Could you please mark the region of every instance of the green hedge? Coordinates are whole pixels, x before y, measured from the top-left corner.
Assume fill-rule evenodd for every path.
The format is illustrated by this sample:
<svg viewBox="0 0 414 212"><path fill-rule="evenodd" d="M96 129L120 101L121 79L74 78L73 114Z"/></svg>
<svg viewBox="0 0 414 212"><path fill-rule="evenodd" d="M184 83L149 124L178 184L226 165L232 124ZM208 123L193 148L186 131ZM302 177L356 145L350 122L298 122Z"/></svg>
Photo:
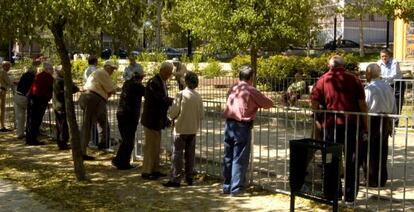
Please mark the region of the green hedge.
<svg viewBox="0 0 414 212"><path fill-rule="evenodd" d="M275 90L282 87L277 85L285 83L286 79L293 77L297 70L302 70L302 71L306 77L319 77L328 70L328 59L332 56L329 54L325 54L318 57L288 56L277 55L266 58L258 58L257 76L256 74L257 84L264 88ZM345 57L347 71L358 72L359 57L349 54L341 54ZM237 70L241 65L250 64L250 56L236 56L231 62L233 76L237 76Z"/></svg>

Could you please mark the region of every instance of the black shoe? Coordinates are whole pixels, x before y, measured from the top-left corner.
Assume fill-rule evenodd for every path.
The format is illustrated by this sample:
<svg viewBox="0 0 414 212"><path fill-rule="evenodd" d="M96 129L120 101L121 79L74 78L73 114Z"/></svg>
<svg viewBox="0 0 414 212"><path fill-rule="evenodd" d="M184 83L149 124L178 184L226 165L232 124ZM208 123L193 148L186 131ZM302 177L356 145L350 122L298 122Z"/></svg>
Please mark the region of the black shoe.
<svg viewBox="0 0 414 212"><path fill-rule="evenodd" d="M98 144L98 149L100 150L104 150L110 148L105 144Z"/></svg>
<svg viewBox="0 0 414 212"><path fill-rule="evenodd" d="M59 150L68 150L72 148L68 145L64 146L59 147Z"/></svg>
<svg viewBox="0 0 414 212"><path fill-rule="evenodd" d="M9 132L13 130L11 130L6 128L2 128L1 127L0 132Z"/></svg>
<svg viewBox="0 0 414 212"><path fill-rule="evenodd" d="M17 136L17 139L21 139L25 138L25 135L21 135Z"/></svg>
<svg viewBox="0 0 414 212"><path fill-rule="evenodd" d="M159 178L154 176L154 175L147 173L142 173L141 176L143 179L148 180L156 180Z"/></svg>
<svg viewBox="0 0 414 212"><path fill-rule="evenodd" d="M186 181L188 186L192 186L193 184L193 178L186 178Z"/></svg>
<svg viewBox="0 0 414 212"><path fill-rule="evenodd" d="M173 181L169 181L166 183L161 184L165 187L180 187L180 183L172 182Z"/></svg>
<svg viewBox="0 0 414 212"><path fill-rule="evenodd" d="M41 145L45 145L45 143L40 141L38 141L34 142L26 143L26 145L36 146Z"/></svg>
<svg viewBox="0 0 414 212"><path fill-rule="evenodd" d="M150 174L157 178L164 177L168 176L167 175L158 171L159 172L154 172Z"/></svg>
<svg viewBox="0 0 414 212"><path fill-rule="evenodd" d="M83 157L83 161L84 160L90 161L95 160L95 157L90 156L86 155L81 156Z"/></svg>

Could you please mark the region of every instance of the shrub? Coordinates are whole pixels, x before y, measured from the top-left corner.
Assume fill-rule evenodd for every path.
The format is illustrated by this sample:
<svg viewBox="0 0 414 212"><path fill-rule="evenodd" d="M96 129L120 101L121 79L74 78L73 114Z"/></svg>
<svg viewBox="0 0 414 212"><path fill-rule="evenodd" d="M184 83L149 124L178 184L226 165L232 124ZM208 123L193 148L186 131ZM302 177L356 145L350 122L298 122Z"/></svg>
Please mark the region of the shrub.
<svg viewBox="0 0 414 212"><path fill-rule="evenodd" d="M194 54L192 59L193 69L194 69L193 71L198 74L202 74L200 70L199 63L200 63L202 59L202 55L200 54Z"/></svg>
<svg viewBox="0 0 414 212"><path fill-rule="evenodd" d="M82 81L83 79L83 74L85 70L88 66L88 62L84 60L73 60L72 62L71 60L72 70L72 77L74 81Z"/></svg>
<svg viewBox="0 0 414 212"><path fill-rule="evenodd" d="M221 68L219 61L217 61L213 59L208 59L207 63L209 64L204 68L203 73L206 78L209 78L216 77L220 76L222 71Z"/></svg>
<svg viewBox="0 0 414 212"><path fill-rule="evenodd" d="M240 66L250 64L250 57L245 55L239 55L235 57L231 60L232 75L235 77L238 76L238 69Z"/></svg>

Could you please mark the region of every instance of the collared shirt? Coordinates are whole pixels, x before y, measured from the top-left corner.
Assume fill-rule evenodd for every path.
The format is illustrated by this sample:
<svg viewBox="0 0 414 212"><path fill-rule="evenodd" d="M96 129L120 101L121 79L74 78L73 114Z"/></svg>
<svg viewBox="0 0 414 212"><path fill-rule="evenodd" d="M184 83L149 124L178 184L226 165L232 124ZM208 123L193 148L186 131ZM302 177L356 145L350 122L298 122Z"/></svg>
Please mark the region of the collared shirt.
<svg viewBox="0 0 414 212"><path fill-rule="evenodd" d="M368 108L368 112L375 113L395 113L397 108L396 108L394 92L393 91L389 84L381 80L372 80L365 88L365 90L366 100Z"/></svg>
<svg viewBox="0 0 414 212"><path fill-rule="evenodd" d="M390 59L386 65L382 60L379 60L378 63L379 67L380 65L381 71L381 75L382 79L388 83L388 84L393 85L394 83L394 79L401 79L402 77L400 69L399 64L395 59Z"/></svg>
<svg viewBox="0 0 414 212"><path fill-rule="evenodd" d="M98 94L102 97L107 100L109 96L109 93L111 93L115 91L115 86L112 81L107 71L103 70L96 70L89 76L85 84L84 89L90 91L92 91Z"/></svg>
<svg viewBox="0 0 414 212"><path fill-rule="evenodd" d="M358 101L362 100L365 101L365 97L364 88L360 80L353 74L347 71L343 68L338 68L334 69L331 69L319 78L312 90L310 97L312 101L315 101L324 106L328 110L344 111L353 112L360 112ZM326 114L326 122L322 123L326 127L333 126L335 122L332 114ZM341 125L345 124L345 117L341 115L336 115L336 124ZM349 121L356 123L356 117L350 115Z"/></svg>
<svg viewBox="0 0 414 212"><path fill-rule="evenodd" d="M53 79L52 75L45 71L42 71L42 72L36 75L31 87L30 91L30 95L31 95L44 98L48 101L52 98L53 90Z"/></svg>
<svg viewBox="0 0 414 212"><path fill-rule="evenodd" d="M92 73L96 70L97 70L96 66L94 65L89 65L87 69L85 69L83 77L83 81L85 84L87 80L91 73Z"/></svg>
<svg viewBox="0 0 414 212"><path fill-rule="evenodd" d="M137 73L141 75L144 75L143 67L140 64L136 63L134 64L129 64L124 70L123 74L123 78L125 81L131 79L133 75L133 73Z"/></svg>
<svg viewBox="0 0 414 212"><path fill-rule="evenodd" d="M227 100L225 109L223 114L225 118L233 119L239 121L253 121L256 117L256 113L259 108L271 108L273 105L273 101L269 98L264 95L259 91L248 83L244 81L240 81L230 88L227 95Z"/></svg>
<svg viewBox="0 0 414 212"><path fill-rule="evenodd" d="M201 121L204 117L204 110L201 95L194 90L187 87L183 90L178 93L175 98L173 103L169 109L168 114L168 118L176 120L175 125L175 132L179 134L196 134L199 129Z"/></svg>

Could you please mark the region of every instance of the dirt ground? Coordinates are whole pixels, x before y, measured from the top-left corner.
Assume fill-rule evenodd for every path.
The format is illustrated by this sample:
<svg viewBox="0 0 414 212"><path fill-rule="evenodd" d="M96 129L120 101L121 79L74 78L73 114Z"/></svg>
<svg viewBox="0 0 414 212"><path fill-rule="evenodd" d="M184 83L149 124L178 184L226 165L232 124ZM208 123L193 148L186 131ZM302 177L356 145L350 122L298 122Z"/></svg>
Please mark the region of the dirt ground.
<svg viewBox="0 0 414 212"><path fill-rule="evenodd" d="M70 151L58 151L56 145L46 137L42 140L49 143L44 146L25 146L22 140L17 140L12 132L10 133L2 133L0 137L0 178L6 180L5 186L0 186L0 194L6 194L10 201L0 201L0 208L7 209L7 205L19 204L12 199L20 199L27 194L33 206L28 210L22 211L67 211L197 211L289 211L289 195L274 194L255 188L249 188L247 197L230 197L221 193L221 181L204 175L198 175L194 186L187 186L183 184L179 189L165 188L160 183L168 181L168 177L157 181L145 181L140 178L140 161L134 162L135 169L124 171L117 170L110 165L110 159L114 156L110 153L91 151L92 155L96 156L97 160L90 162L85 162L85 166L89 180L84 182L76 182L73 172L73 168ZM295 208L299 211L329 211L330 207L322 204L318 204L298 197ZM167 173L169 167L165 164L162 171ZM20 189L9 189L16 186Z"/></svg>

